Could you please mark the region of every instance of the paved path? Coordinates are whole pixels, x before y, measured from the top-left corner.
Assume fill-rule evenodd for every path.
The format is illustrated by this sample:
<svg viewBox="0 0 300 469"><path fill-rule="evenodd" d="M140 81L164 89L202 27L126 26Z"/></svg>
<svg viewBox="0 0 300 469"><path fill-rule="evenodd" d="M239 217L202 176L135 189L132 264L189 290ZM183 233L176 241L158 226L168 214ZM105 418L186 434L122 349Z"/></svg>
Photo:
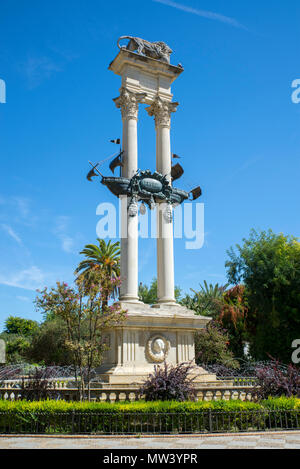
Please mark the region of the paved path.
<svg viewBox="0 0 300 469"><path fill-rule="evenodd" d="M193 436L171 437L159 436L161 437L149 437L135 438L127 437L123 438L103 437L35 437L31 436L23 437L6 437L0 436L0 449L125 449L171 449L247 449L300 449L300 432L281 432L279 433L249 434L237 435Z"/></svg>

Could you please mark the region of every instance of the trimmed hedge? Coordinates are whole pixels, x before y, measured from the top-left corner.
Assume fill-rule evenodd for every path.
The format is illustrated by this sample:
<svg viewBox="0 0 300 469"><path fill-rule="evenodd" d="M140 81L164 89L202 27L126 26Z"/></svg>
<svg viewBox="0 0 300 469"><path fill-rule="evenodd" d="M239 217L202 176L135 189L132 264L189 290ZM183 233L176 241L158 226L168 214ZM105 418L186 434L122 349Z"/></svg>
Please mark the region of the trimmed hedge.
<svg viewBox="0 0 300 469"><path fill-rule="evenodd" d="M271 398L259 402L259 403L234 400L227 401L223 400L213 401L200 401L196 402L188 401L184 402L170 401L163 401L147 402L143 401L110 403L106 402L85 402L56 400L36 401L16 401L0 400L0 412L48 412L52 413L59 412L74 412L120 413L135 413L148 412L155 413L198 412L203 410L236 411L258 411L263 409L278 410L300 410L300 399L294 398L280 397L282 398Z"/></svg>
<svg viewBox="0 0 300 469"><path fill-rule="evenodd" d="M283 397L264 401L258 403L237 401L185 402L145 402L141 401L130 403L108 403L52 401L31 402L25 401L0 401L0 434L32 433L41 434L51 434L56 433L67 434L95 434L180 433L251 431L270 429L298 429L300 421L300 399Z"/></svg>
<svg viewBox="0 0 300 469"><path fill-rule="evenodd" d="M253 402L231 401L214 401L208 402L204 401L194 402L188 401L184 402L170 401L164 401L144 402L146 401L112 403L104 402L80 402L76 401L70 402L60 400L32 401L34 402L24 401L6 401L0 401L0 412L49 412L53 413L58 412L77 412L123 413L138 413L149 412L153 413L188 412L200 411L209 409L234 411L237 410L257 410L261 409L261 405Z"/></svg>

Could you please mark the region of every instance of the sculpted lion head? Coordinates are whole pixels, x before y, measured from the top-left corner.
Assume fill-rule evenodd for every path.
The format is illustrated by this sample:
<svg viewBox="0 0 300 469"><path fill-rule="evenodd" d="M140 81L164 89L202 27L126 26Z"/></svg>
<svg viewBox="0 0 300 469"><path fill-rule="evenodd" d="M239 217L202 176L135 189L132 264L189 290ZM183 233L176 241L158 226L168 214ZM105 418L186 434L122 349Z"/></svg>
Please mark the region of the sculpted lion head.
<svg viewBox="0 0 300 469"><path fill-rule="evenodd" d="M161 53L165 55L169 55L172 54L173 51L172 50L167 44L161 41L157 41L159 42L155 42L155 45L159 47L161 51Z"/></svg>

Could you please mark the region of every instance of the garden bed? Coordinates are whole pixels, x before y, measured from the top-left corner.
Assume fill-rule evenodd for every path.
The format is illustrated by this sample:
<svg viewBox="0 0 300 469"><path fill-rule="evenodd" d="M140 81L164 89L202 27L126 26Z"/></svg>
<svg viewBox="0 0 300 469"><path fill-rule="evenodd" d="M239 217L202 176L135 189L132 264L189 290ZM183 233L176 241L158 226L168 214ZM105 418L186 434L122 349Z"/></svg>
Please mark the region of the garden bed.
<svg viewBox="0 0 300 469"><path fill-rule="evenodd" d="M280 398L263 401L259 403L234 401L198 402L164 402L106 403L100 403L53 401L30 402L24 401L12 402L0 401L0 434L91 434L106 435L129 434L178 434L248 432L278 430L295 430L300 429L300 399L289 398Z"/></svg>

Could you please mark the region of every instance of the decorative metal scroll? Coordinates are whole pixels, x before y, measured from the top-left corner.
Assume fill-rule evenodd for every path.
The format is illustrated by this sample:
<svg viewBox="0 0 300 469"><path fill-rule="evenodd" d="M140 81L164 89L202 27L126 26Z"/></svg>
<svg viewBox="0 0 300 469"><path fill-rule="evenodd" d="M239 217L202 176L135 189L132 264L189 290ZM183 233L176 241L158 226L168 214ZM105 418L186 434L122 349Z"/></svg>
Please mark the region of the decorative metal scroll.
<svg viewBox="0 0 300 469"><path fill-rule="evenodd" d="M120 177L102 177L102 184L106 185L113 194L119 197L121 195L125 195L130 197L129 212L131 216L135 216L137 213L137 202L142 201L147 204L150 209L154 209L155 203L165 202L170 205L176 205L180 204L189 198L188 192L172 187L168 179L164 176L157 172L152 173L150 170L141 171L139 170L131 179Z"/></svg>

